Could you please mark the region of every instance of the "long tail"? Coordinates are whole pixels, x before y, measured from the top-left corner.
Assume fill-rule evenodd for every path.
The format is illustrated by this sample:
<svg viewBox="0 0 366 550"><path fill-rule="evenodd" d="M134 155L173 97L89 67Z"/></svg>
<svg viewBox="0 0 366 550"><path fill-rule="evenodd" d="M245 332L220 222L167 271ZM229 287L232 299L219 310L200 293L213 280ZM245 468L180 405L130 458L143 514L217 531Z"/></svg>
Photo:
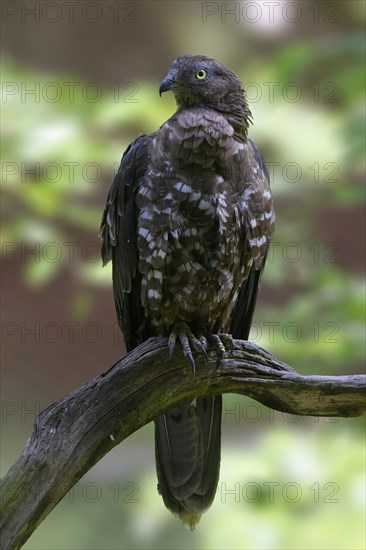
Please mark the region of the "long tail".
<svg viewBox="0 0 366 550"><path fill-rule="evenodd" d="M197 399L195 403L174 409L155 419L155 446L158 481L158 488L166 506L172 513L180 517L186 526L194 529L202 514L211 505L215 495L219 478L221 443L221 420L222 396L210 396ZM264 266L264 261L262 268L256 271L253 266L240 291L230 324L230 331L234 338L248 339L262 271Z"/></svg>
<svg viewBox="0 0 366 550"><path fill-rule="evenodd" d="M155 441L156 463L158 479L158 489L163 498L166 507L183 521L184 525L192 530L198 522L203 512L209 508L215 496L219 477L221 442L221 420L222 396L209 396L198 399L193 403L173 409L155 419Z"/></svg>

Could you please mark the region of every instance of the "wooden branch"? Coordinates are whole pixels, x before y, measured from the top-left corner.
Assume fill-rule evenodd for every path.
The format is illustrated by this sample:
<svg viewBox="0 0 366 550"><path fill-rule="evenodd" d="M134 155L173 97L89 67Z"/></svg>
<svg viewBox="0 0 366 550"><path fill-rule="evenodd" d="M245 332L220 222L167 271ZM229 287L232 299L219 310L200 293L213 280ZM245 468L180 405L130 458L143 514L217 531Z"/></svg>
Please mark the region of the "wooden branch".
<svg viewBox="0 0 366 550"><path fill-rule="evenodd" d="M34 431L17 461L2 480L1 516L2 549L19 549L46 516L79 479L114 446L157 416L171 408L200 396L211 394L237 393L246 395L275 410L298 415L357 417L365 412L366 376L359 375L343 376L303 376L258 346L245 341L234 341L234 349L226 353L219 365L216 354L210 351L208 364L198 356L195 376L179 348L169 361L166 338L152 338L131 352L108 371L44 410L36 419Z"/></svg>

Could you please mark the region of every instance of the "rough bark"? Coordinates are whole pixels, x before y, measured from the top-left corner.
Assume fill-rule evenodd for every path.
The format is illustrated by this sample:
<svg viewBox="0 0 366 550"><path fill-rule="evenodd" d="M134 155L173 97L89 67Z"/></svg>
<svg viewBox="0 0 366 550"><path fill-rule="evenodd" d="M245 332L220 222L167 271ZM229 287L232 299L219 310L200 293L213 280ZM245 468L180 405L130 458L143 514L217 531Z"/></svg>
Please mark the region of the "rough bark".
<svg viewBox="0 0 366 550"><path fill-rule="evenodd" d="M153 338L138 347L106 372L47 408L36 419L34 430L20 457L2 480L1 495L1 547L7 550L20 548L40 523L78 480L114 446L157 416L170 408L203 395L230 393L244 394L275 410L300 415L352 417L364 414L366 406L366 375L337 376L303 376L258 346L245 341L234 341L234 346L219 362L215 353L210 351L208 363L198 356L195 376L179 348L168 361L167 342L165 338Z"/></svg>

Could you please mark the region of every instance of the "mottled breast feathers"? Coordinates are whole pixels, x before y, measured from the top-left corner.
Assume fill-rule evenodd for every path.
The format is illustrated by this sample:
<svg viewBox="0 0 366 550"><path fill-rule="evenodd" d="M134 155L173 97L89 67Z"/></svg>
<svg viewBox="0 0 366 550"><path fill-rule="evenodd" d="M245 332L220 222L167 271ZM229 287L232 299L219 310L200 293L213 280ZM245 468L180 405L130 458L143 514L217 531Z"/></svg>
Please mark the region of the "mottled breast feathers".
<svg viewBox="0 0 366 550"><path fill-rule="evenodd" d="M251 141L241 143L235 140L233 129L222 114L210 109L192 109L179 111L154 134L139 137L125 153L115 183L110 192L102 226L103 256L105 263L114 253L113 274L120 321L124 327L123 319L125 307L130 311L131 291L135 294L135 306L139 299L140 331L149 323L159 334L166 334L177 319L198 324L208 330L227 331L240 287L253 265L257 271L262 267L273 226L274 217L267 173L259 151Z"/></svg>

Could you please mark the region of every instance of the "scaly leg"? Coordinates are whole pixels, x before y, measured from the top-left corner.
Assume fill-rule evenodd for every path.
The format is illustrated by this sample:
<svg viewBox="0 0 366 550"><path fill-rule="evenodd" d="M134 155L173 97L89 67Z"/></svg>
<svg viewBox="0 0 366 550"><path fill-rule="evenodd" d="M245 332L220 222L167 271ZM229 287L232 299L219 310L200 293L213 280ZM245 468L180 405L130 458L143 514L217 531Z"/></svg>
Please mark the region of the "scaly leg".
<svg viewBox="0 0 366 550"><path fill-rule="evenodd" d="M210 343L216 351L218 357L217 362L218 367L223 359L224 354L227 350L231 352L234 348L233 337L229 334L224 333L219 335L210 333L208 337Z"/></svg>

